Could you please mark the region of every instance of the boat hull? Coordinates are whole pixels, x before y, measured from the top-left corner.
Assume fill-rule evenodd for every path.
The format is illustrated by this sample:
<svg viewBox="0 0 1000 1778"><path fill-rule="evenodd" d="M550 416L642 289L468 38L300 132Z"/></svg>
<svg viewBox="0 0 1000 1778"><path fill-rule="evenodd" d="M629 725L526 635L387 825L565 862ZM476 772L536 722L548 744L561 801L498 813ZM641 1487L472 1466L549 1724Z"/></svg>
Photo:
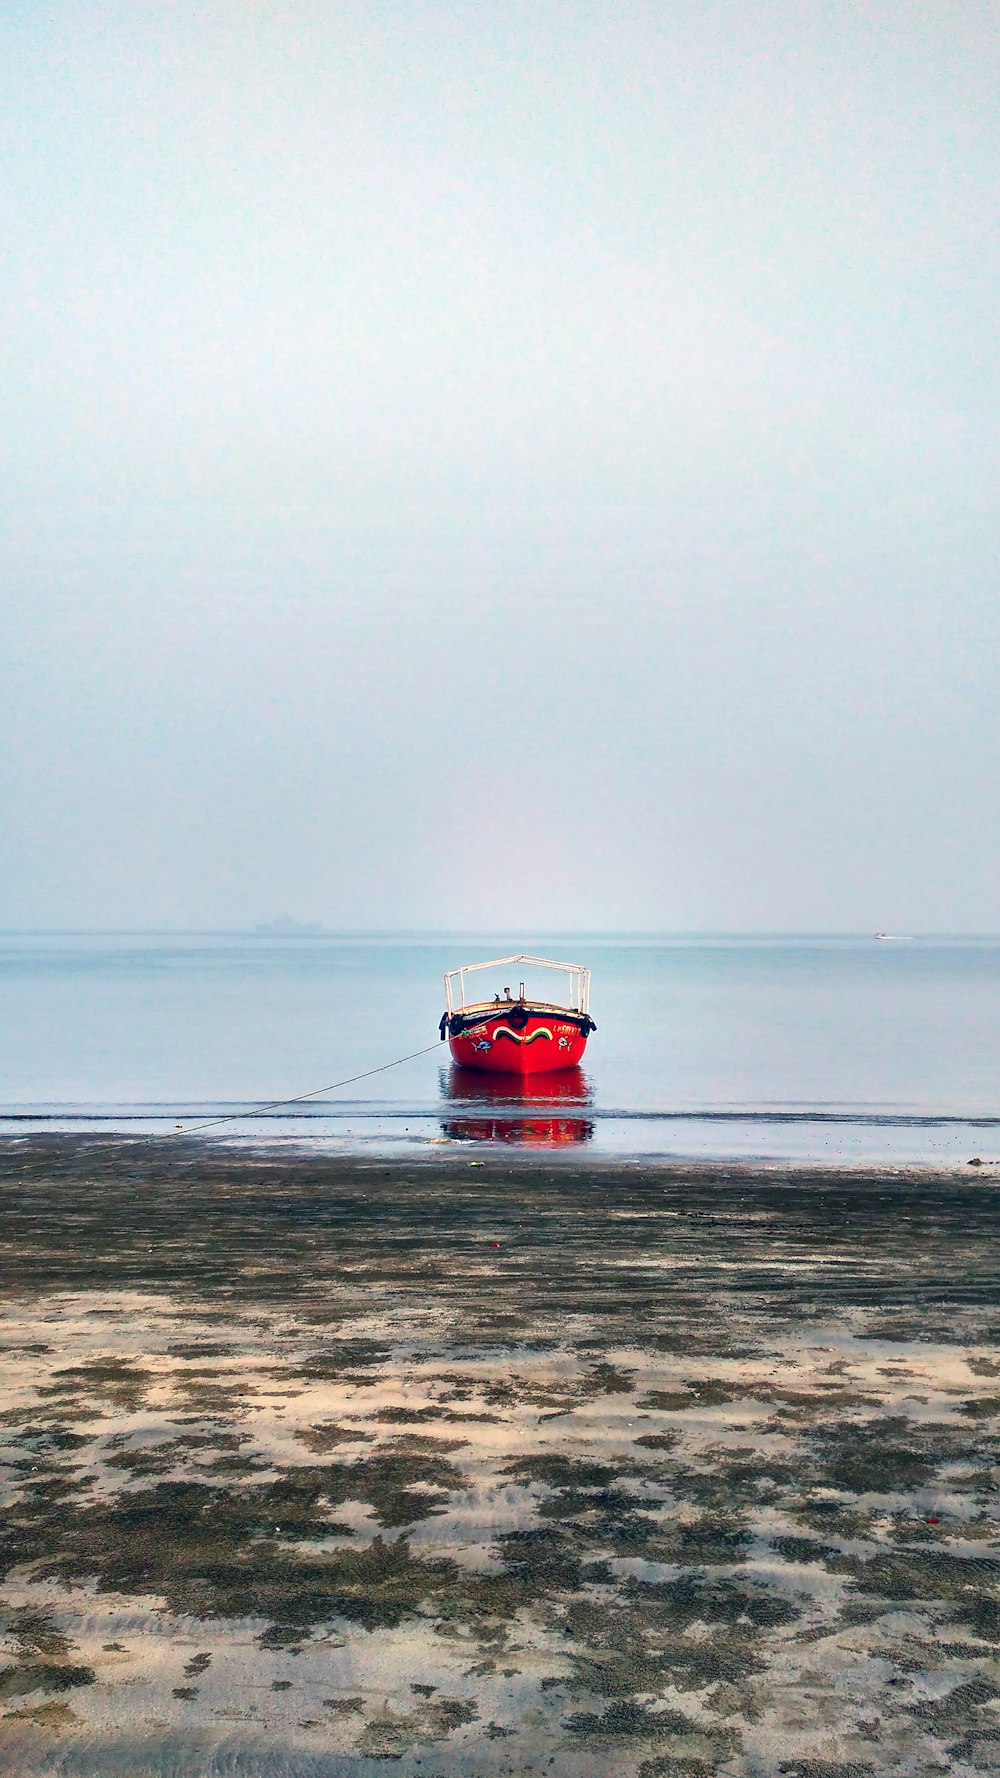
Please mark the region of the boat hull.
<svg viewBox="0 0 1000 1778"><path fill-rule="evenodd" d="M571 1021L546 1013L512 1017L507 1010L487 1017L470 1029L450 1034L448 1040L452 1058L460 1067L493 1073L520 1076L549 1073L578 1066L585 1052L588 1033Z"/></svg>

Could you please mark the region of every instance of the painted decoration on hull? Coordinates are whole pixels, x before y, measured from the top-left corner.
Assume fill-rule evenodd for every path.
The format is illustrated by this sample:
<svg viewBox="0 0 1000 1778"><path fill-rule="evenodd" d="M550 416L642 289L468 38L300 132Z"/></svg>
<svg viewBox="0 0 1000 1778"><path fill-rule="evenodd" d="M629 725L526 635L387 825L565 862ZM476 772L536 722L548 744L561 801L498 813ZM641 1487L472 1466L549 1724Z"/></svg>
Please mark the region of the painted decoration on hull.
<svg viewBox="0 0 1000 1778"><path fill-rule="evenodd" d="M459 1065L499 1073L543 1073L578 1064L586 1049L587 1036L578 1025L530 1015L519 1031L503 1016L487 1019L472 1029L448 1036L451 1056Z"/></svg>

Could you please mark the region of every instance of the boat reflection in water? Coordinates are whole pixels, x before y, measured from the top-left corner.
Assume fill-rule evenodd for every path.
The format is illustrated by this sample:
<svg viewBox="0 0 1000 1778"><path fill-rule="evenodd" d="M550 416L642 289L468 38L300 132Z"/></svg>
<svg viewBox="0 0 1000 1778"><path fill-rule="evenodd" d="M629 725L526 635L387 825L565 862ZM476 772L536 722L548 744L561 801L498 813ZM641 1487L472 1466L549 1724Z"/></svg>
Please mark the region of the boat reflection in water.
<svg viewBox="0 0 1000 1778"><path fill-rule="evenodd" d="M588 1142L594 1135L593 1123L586 1113L591 1103L591 1091L585 1075L579 1067L565 1068L557 1072L525 1075L477 1072L454 1065L441 1075L443 1108L441 1126L444 1136L456 1140L505 1143L542 1147L558 1147Z"/></svg>

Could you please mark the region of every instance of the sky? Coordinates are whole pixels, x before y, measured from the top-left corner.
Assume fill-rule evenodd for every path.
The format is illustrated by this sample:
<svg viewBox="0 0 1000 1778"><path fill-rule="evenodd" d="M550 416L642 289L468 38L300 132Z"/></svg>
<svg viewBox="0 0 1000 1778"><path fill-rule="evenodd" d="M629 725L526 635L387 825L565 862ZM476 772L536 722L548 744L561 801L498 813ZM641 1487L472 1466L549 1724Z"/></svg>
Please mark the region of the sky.
<svg viewBox="0 0 1000 1778"><path fill-rule="evenodd" d="M239 928L286 914L336 929L979 931L1000 930L1000 592L998 588L999 36L995 4L699 0L393 0L101 2L0 7L0 927Z"/></svg>

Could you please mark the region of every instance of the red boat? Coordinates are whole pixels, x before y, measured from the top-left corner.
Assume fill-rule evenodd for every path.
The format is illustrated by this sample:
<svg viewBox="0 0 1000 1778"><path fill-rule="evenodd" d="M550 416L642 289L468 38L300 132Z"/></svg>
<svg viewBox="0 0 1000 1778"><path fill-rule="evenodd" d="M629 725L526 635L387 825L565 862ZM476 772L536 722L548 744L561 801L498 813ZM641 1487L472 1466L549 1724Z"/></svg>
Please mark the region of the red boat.
<svg viewBox="0 0 1000 1778"><path fill-rule="evenodd" d="M547 1073L578 1066L583 1056L589 1034L597 1029L589 1013L590 971L581 967L523 954L462 967L445 974L446 1009L439 1026L442 1041L448 1039L453 1059L459 1066L496 1073L521 1075ZM562 1001L525 992L525 979L519 979L517 997L512 994L510 979L515 969L535 978L538 971L553 971L565 977L565 997ZM468 982L486 971L498 972L497 980L509 979L490 996L487 981ZM553 987L551 976L531 986Z"/></svg>

